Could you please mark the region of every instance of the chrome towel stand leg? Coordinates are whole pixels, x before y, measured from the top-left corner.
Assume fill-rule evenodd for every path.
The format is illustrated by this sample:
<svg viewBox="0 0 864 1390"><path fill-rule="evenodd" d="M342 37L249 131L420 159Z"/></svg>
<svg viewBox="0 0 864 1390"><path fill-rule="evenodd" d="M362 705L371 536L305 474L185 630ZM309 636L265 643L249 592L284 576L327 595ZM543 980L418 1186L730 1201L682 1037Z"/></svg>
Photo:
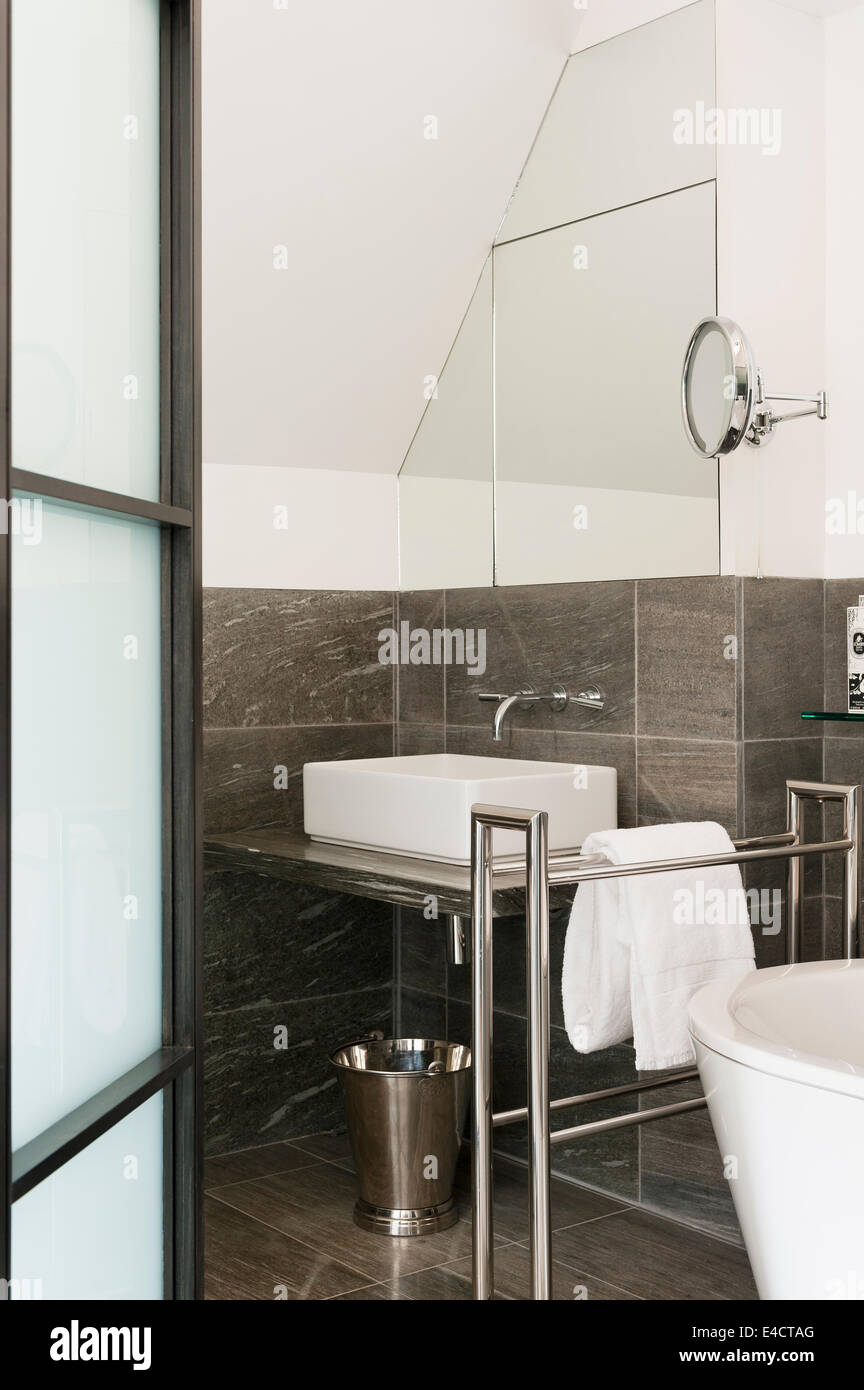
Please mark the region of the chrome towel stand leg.
<svg viewBox="0 0 864 1390"><path fill-rule="evenodd" d="M843 806L842 838L851 844L844 854L844 951L847 959L855 959L859 953L860 838L860 787L854 786L787 781L787 827L797 845L803 838L803 810L805 801L826 802L841 802ZM801 960L801 937L804 913L804 873L801 858L789 858L787 869L787 960L791 963Z"/></svg>
<svg viewBox="0 0 864 1390"><path fill-rule="evenodd" d="M703 1097L553 1131L550 1126L551 1112L603 1099L661 1087L699 1076L692 1068L644 1082L549 1102L549 883L577 885L581 881L787 858L787 961L799 960L804 901L802 858L835 852L844 854L844 934L846 957L852 960L858 953L860 876L860 791L858 786L787 781L787 832L736 841L734 853L644 862L634 865L613 865L601 855L555 855L550 866L547 813L482 805L472 807L472 899L473 1129L472 1133L473 1263L473 1298L484 1301L494 1298L493 1127L528 1120L530 1215L531 1299L543 1301L551 1299L550 1145L656 1120L706 1106ZM493 920L495 887L512 887L524 883L526 903L528 1102L525 1108L495 1114L493 1108ZM843 803L843 839L810 844L802 843L802 803L807 800ZM520 830L526 837L525 863L496 870L493 863L494 830Z"/></svg>

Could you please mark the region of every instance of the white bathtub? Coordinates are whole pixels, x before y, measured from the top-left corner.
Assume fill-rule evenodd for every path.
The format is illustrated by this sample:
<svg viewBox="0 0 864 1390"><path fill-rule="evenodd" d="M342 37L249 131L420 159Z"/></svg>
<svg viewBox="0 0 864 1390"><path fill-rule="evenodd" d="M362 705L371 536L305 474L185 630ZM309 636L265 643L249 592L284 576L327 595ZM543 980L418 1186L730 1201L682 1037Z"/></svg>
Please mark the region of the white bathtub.
<svg viewBox="0 0 864 1390"><path fill-rule="evenodd" d="M761 1299L864 1299L864 960L792 965L757 971L737 981L719 981L699 991L690 1003L690 1029L709 1109Z"/></svg>

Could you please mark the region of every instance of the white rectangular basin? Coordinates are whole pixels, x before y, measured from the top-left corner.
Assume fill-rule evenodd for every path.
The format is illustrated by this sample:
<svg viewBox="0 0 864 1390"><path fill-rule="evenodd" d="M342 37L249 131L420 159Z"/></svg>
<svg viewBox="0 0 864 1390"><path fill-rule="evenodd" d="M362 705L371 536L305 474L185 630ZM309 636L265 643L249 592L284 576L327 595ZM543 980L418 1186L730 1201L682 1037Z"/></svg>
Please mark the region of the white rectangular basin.
<svg viewBox="0 0 864 1390"><path fill-rule="evenodd" d="M472 805L481 803L549 812L549 850L575 848L593 831L617 826L617 776L615 768L449 754L426 755L310 763L303 768L305 831L316 840L458 863L470 863L470 817ZM494 856L524 854L524 836L514 831L495 831Z"/></svg>

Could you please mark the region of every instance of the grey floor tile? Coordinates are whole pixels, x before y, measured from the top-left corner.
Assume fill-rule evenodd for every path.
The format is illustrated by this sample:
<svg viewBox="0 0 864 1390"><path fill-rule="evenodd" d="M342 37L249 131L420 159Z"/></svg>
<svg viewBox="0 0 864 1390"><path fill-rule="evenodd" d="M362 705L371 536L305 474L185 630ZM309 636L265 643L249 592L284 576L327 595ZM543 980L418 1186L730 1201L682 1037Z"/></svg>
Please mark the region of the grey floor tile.
<svg viewBox="0 0 864 1390"><path fill-rule="evenodd" d="M410 1301L407 1295L398 1292L392 1284L378 1283L379 1284L368 1285L348 1293L336 1296L332 1301Z"/></svg>
<svg viewBox="0 0 864 1390"><path fill-rule="evenodd" d="M205 1298L231 1301L326 1300L357 1287L363 1283L357 1272L328 1255L307 1246L247 1216L213 1196L205 1197Z"/></svg>
<svg viewBox="0 0 864 1390"><path fill-rule="evenodd" d="M421 1238L385 1238L360 1229L353 1222L353 1207L357 1192L353 1175L330 1163L317 1166L241 1184L235 1184L220 1193L221 1199L281 1232L324 1251L366 1276L367 1282L379 1282L465 1257L471 1251L471 1225L461 1220L448 1231Z"/></svg>
<svg viewBox="0 0 864 1390"><path fill-rule="evenodd" d="M527 1238L529 1231L528 1207L529 1195L527 1171L508 1165L506 1169L499 1170L494 1177L494 1226L496 1235L508 1241L520 1241ZM552 1215L553 1229L593 1220L624 1208L622 1203L586 1188L582 1188L570 1183L552 1180ZM471 1212L470 1191L462 1190L459 1195L460 1209L465 1223L470 1222Z"/></svg>
<svg viewBox="0 0 864 1390"><path fill-rule="evenodd" d="M455 1228L432 1237L397 1240L371 1235L352 1224L355 1189L347 1134L331 1132L210 1159L210 1171L227 1182L207 1198L207 1297L213 1299L330 1299L336 1301L466 1301L471 1299L471 1237L470 1170L463 1160L456 1178L461 1219ZM596 1192L553 1178L553 1297L556 1301L671 1300L755 1300L757 1296L744 1250L640 1208L629 1207ZM495 1176L496 1299L526 1301L529 1290L527 1171L503 1158ZM303 1165L265 1174L270 1163L287 1161Z"/></svg>
<svg viewBox="0 0 864 1390"><path fill-rule="evenodd" d="M445 1301L464 1301L472 1298L472 1266L469 1258L442 1267L399 1278L392 1283L400 1294L414 1300ZM520 1245L508 1245L495 1252L493 1273L496 1301L527 1301L530 1297L530 1256L527 1247ZM552 1297L554 1301L592 1301L633 1300L633 1295L595 1278L580 1273L553 1260L552 1275Z"/></svg>
<svg viewBox="0 0 864 1390"><path fill-rule="evenodd" d="M554 1146L551 1168L574 1181L584 1183L621 1199L617 1205L638 1199L638 1135L634 1128L624 1128ZM563 1029L552 1027L550 1069L556 1096L585 1094L634 1081L633 1048L625 1045L586 1055L575 1053ZM496 1111L524 1105L527 1092L525 1030L524 1020L495 1011L494 1022L496 1064L493 1079L493 1098ZM563 1113L555 1128L625 1113L632 1108L632 1097L623 1097ZM523 1124L496 1129L495 1151L523 1159L527 1157L527 1127ZM449 1004L448 1029L452 1038L470 1037L470 1009L452 998Z"/></svg>
<svg viewBox="0 0 864 1390"><path fill-rule="evenodd" d="M244 1181L314 1164L317 1160L312 1153L302 1151L285 1142L280 1142L207 1158L204 1170L204 1185L205 1191L228 1184Z"/></svg>
<svg viewBox="0 0 864 1390"><path fill-rule="evenodd" d="M295 1147L320 1159L353 1172L354 1166L349 1136L346 1132L329 1132L304 1137L291 1141Z"/></svg>
<svg viewBox="0 0 864 1390"><path fill-rule="evenodd" d="M728 1183L724 1176L722 1159L707 1108L664 1119L663 1123L642 1126L640 1138L640 1205L741 1245L742 1241ZM639 1099L640 1110L702 1096L699 1080L690 1080L664 1089L641 1092ZM651 1079L644 1072L641 1079Z"/></svg>
<svg viewBox="0 0 864 1390"><path fill-rule="evenodd" d="M632 1209L556 1233L553 1239L553 1256L557 1261L623 1288L646 1300L757 1300L758 1296L744 1250L643 1210Z"/></svg>
<svg viewBox="0 0 864 1390"><path fill-rule="evenodd" d="M675 1170L671 1175L659 1169L656 1151L647 1160L641 1183L641 1201L643 1206L663 1216L672 1215L674 1219L684 1221L709 1235L715 1235L741 1247L743 1242L728 1184L715 1181L713 1175L706 1181L698 1171L708 1165L698 1151L685 1150L684 1146L672 1145L663 1148L660 1153L671 1154L662 1164ZM680 1164L676 1161L679 1153L684 1155Z"/></svg>

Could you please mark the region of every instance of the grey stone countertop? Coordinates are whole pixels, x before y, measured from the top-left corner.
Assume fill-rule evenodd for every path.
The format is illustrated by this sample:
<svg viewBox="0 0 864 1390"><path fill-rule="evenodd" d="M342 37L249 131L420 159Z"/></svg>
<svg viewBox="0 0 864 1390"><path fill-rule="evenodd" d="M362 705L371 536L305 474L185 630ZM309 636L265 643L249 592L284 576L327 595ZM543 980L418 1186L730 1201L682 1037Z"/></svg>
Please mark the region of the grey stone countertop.
<svg viewBox="0 0 864 1390"><path fill-rule="evenodd" d="M470 871L468 867L419 858L314 841L309 837L271 827L205 837L205 870L247 872L325 887L336 891L423 910L434 895L438 915L470 915ZM507 870L507 886L495 886L493 906L494 916L513 916L525 913L524 873ZM572 885L551 885L550 908L566 907L575 895Z"/></svg>

